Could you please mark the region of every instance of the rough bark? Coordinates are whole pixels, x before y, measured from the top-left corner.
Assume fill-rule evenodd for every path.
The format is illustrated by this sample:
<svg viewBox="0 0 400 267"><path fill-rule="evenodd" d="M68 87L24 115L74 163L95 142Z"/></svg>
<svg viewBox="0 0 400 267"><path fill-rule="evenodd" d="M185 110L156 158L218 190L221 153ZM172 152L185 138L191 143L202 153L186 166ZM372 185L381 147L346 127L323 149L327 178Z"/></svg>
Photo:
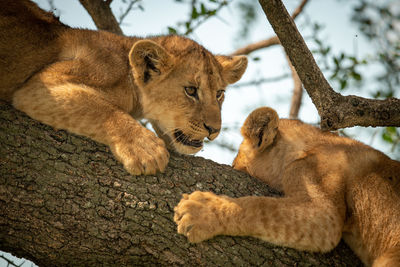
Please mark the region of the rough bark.
<svg viewBox="0 0 400 267"><path fill-rule="evenodd" d="M256 239L245 237L220 237L198 244L189 244L183 236L177 234L173 219L173 208L179 201L182 193L189 193L195 190L207 190L231 196L258 195L279 195L266 185L225 165L221 165L199 157L172 155L166 173L153 176L130 176L110 153L107 147L91 140L62 131L58 131L31 119L7 104L0 102L0 249L31 260L41 266L123 266L127 265L220 266L313 266L356 266L362 264L343 242L329 254L308 253L274 246Z"/></svg>
<svg viewBox="0 0 400 267"><path fill-rule="evenodd" d="M116 19L111 10L110 5L112 1L108 0L107 1L101 0L78 0L87 11L92 18L96 26L99 30L103 30L118 34L123 36L123 33Z"/></svg>
<svg viewBox="0 0 400 267"><path fill-rule="evenodd" d="M369 99L351 95L345 96L335 92L329 84L320 70L311 53L307 47L294 22L285 8L281 0L259 0L260 3L268 19L297 72L307 92L311 98L318 111L321 118L321 128L327 130L332 130L354 126L400 126L400 99L392 98L385 100L379 100Z"/></svg>

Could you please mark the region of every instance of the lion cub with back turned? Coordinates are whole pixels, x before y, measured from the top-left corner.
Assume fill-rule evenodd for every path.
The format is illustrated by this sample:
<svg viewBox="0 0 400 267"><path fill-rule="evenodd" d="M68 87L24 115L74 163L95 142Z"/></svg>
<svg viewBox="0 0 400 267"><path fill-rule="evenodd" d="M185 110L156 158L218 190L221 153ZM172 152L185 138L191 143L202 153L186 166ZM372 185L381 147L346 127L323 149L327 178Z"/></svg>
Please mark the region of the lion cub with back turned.
<svg viewBox="0 0 400 267"><path fill-rule="evenodd" d="M235 169L242 170L284 192L285 196L281 198L248 196L240 198L232 198L225 196L218 196L210 192L195 192L189 195L185 194L175 210L175 220L178 225L178 232L187 236L190 242L199 242L217 235L230 235L253 236L275 244L315 252L327 252L334 248L342 238L367 266L400 266L400 162L392 160L382 153L357 141L320 130L296 120L279 119L277 113L272 109L265 107L253 111L246 120L241 130L244 139L233 165Z"/></svg>
<svg viewBox="0 0 400 267"><path fill-rule="evenodd" d="M64 129L77 134L86 136L108 145L113 153L123 164L126 170L133 174L151 174L164 170L168 162L169 156L166 145L180 153L191 154L202 149L204 137L212 140L217 137L221 127L221 107L224 100L224 88L240 79L247 66L247 59L243 56L230 57L212 54L203 47L190 39L178 36L159 36L148 38L126 37L106 32L71 28L61 22L50 13L42 10L33 2L26 0L0 0L0 100L12 102L13 106L37 120L59 129ZM149 120L160 138L142 126L137 120L143 118Z"/></svg>

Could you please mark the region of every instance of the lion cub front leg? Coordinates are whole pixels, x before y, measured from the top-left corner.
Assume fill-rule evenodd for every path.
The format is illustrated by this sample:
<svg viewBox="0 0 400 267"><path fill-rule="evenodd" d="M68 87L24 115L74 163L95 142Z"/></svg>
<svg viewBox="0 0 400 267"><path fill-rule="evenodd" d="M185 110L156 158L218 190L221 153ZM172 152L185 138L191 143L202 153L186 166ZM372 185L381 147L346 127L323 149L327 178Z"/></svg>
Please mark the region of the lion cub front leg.
<svg viewBox="0 0 400 267"><path fill-rule="evenodd" d="M101 93L90 88L83 88L77 84L65 83L54 85L44 84L41 79L33 79L23 88L16 92L13 98L13 105L18 109L25 112L31 117L44 123L59 129L64 129L77 134L86 136L105 144L109 145L116 158L122 162L126 170L132 174L136 175L145 174L153 174L159 171L164 171L169 159L169 154L163 141L150 131L142 126L127 113L105 100Z"/></svg>
<svg viewBox="0 0 400 267"><path fill-rule="evenodd" d="M327 202L319 204L299 198L246 197L238 198L232 198L225 196L218 196L210 192L201 192L197 191L189 195L184 194L182 199L175 209L174 221L178 224L178 233L185 235L190 242L200 242L218 235L251 236L279 245L291 247L295 249L322 252L326 252L334 248L340 241L342 230L343 220L334 206Z"/></svg>

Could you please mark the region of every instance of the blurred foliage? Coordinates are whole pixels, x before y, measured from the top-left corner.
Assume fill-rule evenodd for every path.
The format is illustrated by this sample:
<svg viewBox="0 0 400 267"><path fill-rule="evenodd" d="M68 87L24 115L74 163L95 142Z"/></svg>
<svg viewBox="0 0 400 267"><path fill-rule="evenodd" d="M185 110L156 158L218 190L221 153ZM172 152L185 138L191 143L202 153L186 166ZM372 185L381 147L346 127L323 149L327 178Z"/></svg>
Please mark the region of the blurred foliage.
<svg viewBox="0 0 400 267"><path fill-rule="evenodd" d="M241 0L243 1L236 2L236 6L235 6L239 13L239 17L240 21L241 21L239 31L238 29L236 41L241 45L246 45L245 40L248 40L248 38L250 34L252 26L256 23L258 16L257 17L258 14L257 9L259 9L259 5L257 1L249 1Z"/></svg>
<svg viewBox="0 0 400 267"><path fill-rule="evenodd" d="M352 16L352 20L369 41L375 46L376 54L371 61L380 66L380 71L374 76L377 88L372 95L376 98L385 98L392 97L399 94L400 78L400 5L398 1L384 0L379 1L365 0L360 0L354 7Z"/></svg>
<svg viewBox="0 0 400 267"><path fill-rule="evenodd" d="M184 4L189 5L190 9L188 18L186 20L178 22L176 26L172 27L172 26L168 27L169 34L173 34L188 35L192 34L199 26L209 19L213 17L217 17L219 11L230 3L230 1L224 0L192 0L188 1L182 0L175 0L175 2Z"/></svg>
<svg viewBox="0 0 400 267"><path fill-rule="evenodd" d="M367 0L359 0L353 9L352 20L363 34L371 43L374 46L376 53L370 60L370 64L375 64L379 70L371 75L373 79L374 89L371 94L375 98L383 99L391 97L400 97L400 5L398 1L384 0L379 1ZM392 127L382 128L381 134L383 141L391 145L391 151L395 154L397 158L400 158L400 132L398 128Z"/></svg>
<svg viewBox="0 0 400 267"><path fill-rule="evenodd" d="M353 86L360 86L363 79L363 77L359 67L368 63L366 59L358 59L355 55L342 52L335 54L332 53L332 48L324 39L321 35L323 32L324 27L318 23L310 23L312 33L310 38L313 46L315 47L312 52L318 59L320 67L333 85L333 88L338 88L339 90L343 90Z"/></svg>

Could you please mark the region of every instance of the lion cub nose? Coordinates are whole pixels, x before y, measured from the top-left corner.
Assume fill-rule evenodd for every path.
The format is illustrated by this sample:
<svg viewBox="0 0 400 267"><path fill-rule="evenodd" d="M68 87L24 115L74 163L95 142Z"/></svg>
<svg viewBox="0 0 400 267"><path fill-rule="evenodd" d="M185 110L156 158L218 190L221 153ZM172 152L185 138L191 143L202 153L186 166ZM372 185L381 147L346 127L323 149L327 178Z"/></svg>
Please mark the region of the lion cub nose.
<svg viewBox="0 0 400 267"><path fill-rule="evenodd" d="M208 132L209 133L209 137L208 138L210 139L212 134L218 133L220 130L221 129L217 129L205 124L204 122L203 124L205 128Z"/></svg>
<svg viewBox="0 0 400 267"><path fill-rule="evenodd" d="M220 129L216 129L212 127L207 125L204 123L203 123L205 128L206 128L209 133L210 136L211 134L219 132Z"/></svg>

